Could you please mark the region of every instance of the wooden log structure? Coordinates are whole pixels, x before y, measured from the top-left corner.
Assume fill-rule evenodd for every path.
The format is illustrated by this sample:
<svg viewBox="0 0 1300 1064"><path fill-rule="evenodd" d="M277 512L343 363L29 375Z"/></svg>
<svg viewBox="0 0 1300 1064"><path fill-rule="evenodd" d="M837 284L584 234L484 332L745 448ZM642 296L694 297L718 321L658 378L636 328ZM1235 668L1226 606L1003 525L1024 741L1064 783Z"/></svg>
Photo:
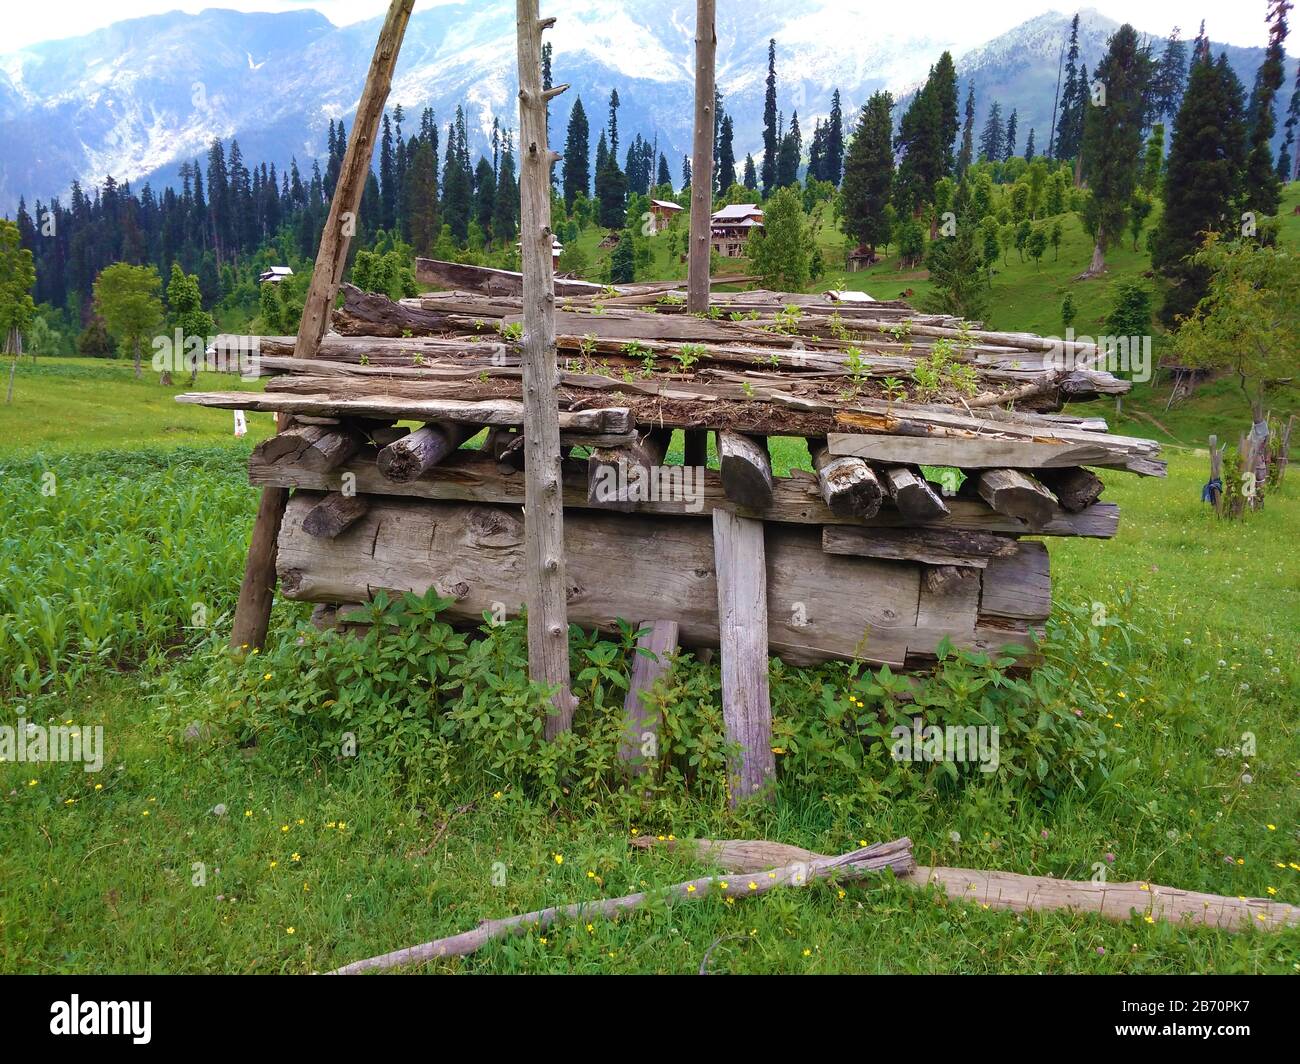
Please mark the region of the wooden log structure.
<svg viewBox="0 0 1300 1064"><path fill-rule="evenodd" d="M1044 485L1034 478L1013 469L991 469L981 472L975 480L977 493L997 512L1023 520L1032 527L1037 527L1047 522L1058 507L1058 500Z"/></svg>
<svg viewBox="0 0 1300 1064"><path fill-rule="evenodd" d="M818 476L822 497L834 513L844 516L870 518L879 512L884 494L882 486L874 471L861 459L850 457L832 457L822 443L815 443L810 446L811 459Z"/></svg>
<svg viewBox="0 0 1300 1064"><path fill-rule="evenodd" d="M466 439L476 434L476 429L460 423L429 424L416 431L399 438L378 452L377 465L384 478L397 483L406 483L421 477L440 462L455 452Z"/></svg>

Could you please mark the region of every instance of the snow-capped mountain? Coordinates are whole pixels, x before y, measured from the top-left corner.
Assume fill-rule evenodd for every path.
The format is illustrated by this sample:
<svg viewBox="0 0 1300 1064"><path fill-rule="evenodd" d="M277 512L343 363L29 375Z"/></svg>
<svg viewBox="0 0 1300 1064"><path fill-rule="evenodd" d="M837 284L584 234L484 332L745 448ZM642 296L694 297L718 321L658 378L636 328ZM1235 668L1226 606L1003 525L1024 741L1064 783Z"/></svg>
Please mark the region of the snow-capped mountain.
<svg viewBox="0 0 1300 1064"><path fill-rule="evenodd" d="M21 194L30 200L64 194L74 178L94 185L110 174L120 181L174 181L179 162L202 157L212 138L238 137L245 159L285 164L324 156L329 119L351 120L382 20L336 27L314 10L277 14L208 10L196 15L175 13L123 21L82 37L44 43L0 58L0 213L12 213ZM768 40L777 40L780 107L787 118L797 110L807 143L816 118L826 116L833 87L841 90L847 119L879 87L904 95L924 79L930 66L946 48L957 57L963 99L968 78L975 82L980 123L991 99L1018 109L1021 140L1034 127L1041 147L1049 127L1060 52L1069 17L1048 13L988 42L950 40L924 20L906 34L871 31L868 0L749 0L744 5L720 4L718 81L736 125L736 153L759 152ZM554 79L574 87L553 105L553 140L560 141L572 102L581 95L596 138L612 88L621 94L620 129L625 146L637 132L658 142L676 176L691 140L694 0L547 0L547 15L553 14ZM426 105L443 124L458 104L465 104L477 145L481 146L494 117L515 126L515 7L507 0L446 0L417 7L405 38L391 100L411 113L408 132ZM1089 10L1082 15L1081 48L1091 70L1116 24ZM1227 49L1247 86L1262 57L1262 49Z"/></svg>

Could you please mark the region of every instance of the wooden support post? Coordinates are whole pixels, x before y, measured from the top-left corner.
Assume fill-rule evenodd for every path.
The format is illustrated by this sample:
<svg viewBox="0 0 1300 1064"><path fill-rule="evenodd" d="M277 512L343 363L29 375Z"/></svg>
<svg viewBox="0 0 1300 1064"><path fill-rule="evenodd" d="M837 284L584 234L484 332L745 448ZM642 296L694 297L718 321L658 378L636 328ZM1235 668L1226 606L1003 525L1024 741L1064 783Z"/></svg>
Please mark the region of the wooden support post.
<svg viewBox="0 0 1300 1064"><path fill-rule="evenodd" d="M296 358L316 358L339 289L379 130L379 126L414 0L392 0L375 49L360 100L307 294L295 348ZM236 649L259 647L264 643L269 626L276 574L276 545L289 493L283 489L264 489L251 537L248 558L232 629L231 646ZM280 419L279 428L288 426Z"/></svg>
<svg viewBox="0 0 1300 1064"><path fill-rule="evenodd" d="M620 759L631 764L634 774L641 775L647 771L648 764L657 760L660 725L659 715L647 706L643 696L648 695L658 680L669 671L671 656L677 651L679 643L679 625L674 621L642 622L641 629L647 629L638 641L624 708L625 730L619 753Z"/></svg>
<svg viewBox="0 0 1300 1064"><path fill-rule="evenodd" d="M542 32L554 20L540 20L538 0L516 0L520 129L521 259L524 331L522 347L524 404L526 549L529 662L530 679L554 689L555 714L548 716L544 732L548 740L570 730L574 708L570 687L565 548L554 309L555 305L551 212L551 173L557 157L550 149L547 136L547 102L568 86L543 90L541 66Z"/></svg>
<svg viewBox="0 0 1300 1064"><path fill-rule="evenodd" d="M718 431L717 436L722 480L727 497L734 502L749 509L765 509L771 506L774 498L774 488L770 458L764 437L756 438L730 431Z"/></svg>
<svg viewBox="0 0 1300 1064"><path fill-rule="evenodd" d="M689 429L684 431L684 460L683 464L687 467L707 467L708 461L708 439L709 433L707 429Z"/></svg>
<svg viewBox="0 0 1300 1064"><path fill-rule="evenodd" d="M775 777L769 684L767 588L764 525L761 521L740 517L722 510L713 511L715 571L718 591L724 726L728 743L739 746L739 754L727 767L731 804L754 797L771 798Z"/></svg>
<svg viewBox="0 0 1300 1064"><path fill-rule="evenodd" d="M711 224L713 191L716 85L715 70L717 43L715 20L716 0L697 0L695 51L695 110L691 194L690 239L688 270L688 313L703 313L708 310L710 295Z"/></svg>

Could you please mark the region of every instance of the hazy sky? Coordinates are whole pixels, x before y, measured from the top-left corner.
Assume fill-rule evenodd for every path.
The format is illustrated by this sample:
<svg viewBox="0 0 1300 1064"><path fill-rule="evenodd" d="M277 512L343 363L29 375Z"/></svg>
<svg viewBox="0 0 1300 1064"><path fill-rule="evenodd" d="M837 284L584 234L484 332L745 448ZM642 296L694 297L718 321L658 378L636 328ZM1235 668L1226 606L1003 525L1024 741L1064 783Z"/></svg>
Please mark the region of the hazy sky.
<svg viewBox="0 0 1300 1064"><path fill-rule="evenodd" d="M1118 21L1130 21L1139 29L1162 35L1179 23L1185 39L1195 35L1197 21L1204 16L1213 40L1242 45L1265 45L1267 0L1093 0L1089 3L1042 0L931 0L923 6L927 26L943 25L937 36L966 41L973 47L1050 8L1066 12L1089 6ZM336 24L343 25L382 13L388 6L387 0L233 0L201 2L178 0L43 0L39 3L8 1L3 19L6 32L0 40L0 52L8 52L42 40L79 35L121 19L179 9L193 12L212 7L244 10L277 11L306 8L318 9ZM806 0L815 6L833 3L840 9L860 10L865 23L904 33L918 30L916 6L877 0ZM483 0L416 0L416 10L437 4L461 2L473 5ZM744 0L719 0L721 5Z"/></svg>

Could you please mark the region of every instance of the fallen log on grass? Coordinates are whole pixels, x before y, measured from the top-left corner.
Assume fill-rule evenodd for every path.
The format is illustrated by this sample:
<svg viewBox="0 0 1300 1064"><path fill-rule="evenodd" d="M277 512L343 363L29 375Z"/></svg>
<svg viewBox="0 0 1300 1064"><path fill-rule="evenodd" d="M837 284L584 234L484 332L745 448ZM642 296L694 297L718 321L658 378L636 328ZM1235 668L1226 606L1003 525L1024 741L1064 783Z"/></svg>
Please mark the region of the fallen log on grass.
<svg viewBox="0 0 1300 1064"><path fill-rule="evenodd" d="M350 975L425 963L442 958L469 955L494 940L509 935L522 935L535 928L544 929L561 920L589 920L594 917L611 918L642 907L653 898L665 897L682 901L692 901L710 897L749 897L763 894L783 886L801 887L815 881L831 878L844 882L864 878L890 868L896 876L907 875L915 866L910 839L878 844L835 857L798 858L783 865L765 869L755 869L752 878L729 880L719 876L705 876L656 891L644 891L620 897L553 907L500 919L483 921L474 930L346 965L329 974Z"/></svg>
<svg viewBox="0 0 1300 1064"><path fill-rule="evenodd" d="M1174 888L1143 881L1116 883L1062 880L1006 872L920 866L895 878L908 887L924 888L932 884L943 889L951 900L976 903L992 909L1017 911L1069 911L1093 913L1115 922L1127 922L1134 913L1173 924L1190 923L1233 931L1247 929L1275 930L1288 926L1300 926L1300 908L1259 898L1228 897ZM822 855L796 847L759 840L686 840L662 841L646 837L631 840L631 845L644 849L663 847L689 853L698 860L714 863L729 874L745 874L777 864L818 861Z"/></svg>

